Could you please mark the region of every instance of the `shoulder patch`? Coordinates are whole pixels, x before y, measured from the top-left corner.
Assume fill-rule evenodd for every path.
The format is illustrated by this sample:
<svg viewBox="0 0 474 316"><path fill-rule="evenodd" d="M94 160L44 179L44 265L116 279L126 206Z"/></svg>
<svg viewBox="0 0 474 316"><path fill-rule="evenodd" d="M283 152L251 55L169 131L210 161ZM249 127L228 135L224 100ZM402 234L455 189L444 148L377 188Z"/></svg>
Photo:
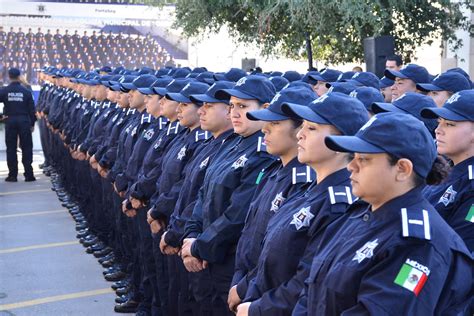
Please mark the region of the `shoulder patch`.
<svg viewBox="0 0 474 316"><path fill-rule="evenodd" d="M329 188L328 186L328 191L329 197L331 204L339 204L337 203L351 204L358 199L352 195L351 188L348 186L330 186Z"/></svg>
<svg viewBox="0 0 474 316"><path fill-rule="evenodd" d="M237 169L245 166L245 165L248 160L248 157L247 159L246 154L245 154L241 156L232 164L231 168L233 169Z"/></svg>
<svg viewBox="0 0 474 316"><path fill-rule="evenodd" d="M429 218L429 214L427 210L409 210L406 208L402 208L401 211L402 229L402 233L403 237L411 237L428 240L431 240L431 231Z"/></svg>
<svg viewBox="0 0 474 316"><path fill-rule="evenodd" d="M313 182L316 178L316 174L314 170L309 166L302 166L300 167L296 167L292 168L292 184Z"/></svg>
<svg viewBox="0 0 474 316"><path fill-rule="evenodd" d="M257 152L267 152L267 148L265 143L263 137L258 137L257 148Z"/></svg>

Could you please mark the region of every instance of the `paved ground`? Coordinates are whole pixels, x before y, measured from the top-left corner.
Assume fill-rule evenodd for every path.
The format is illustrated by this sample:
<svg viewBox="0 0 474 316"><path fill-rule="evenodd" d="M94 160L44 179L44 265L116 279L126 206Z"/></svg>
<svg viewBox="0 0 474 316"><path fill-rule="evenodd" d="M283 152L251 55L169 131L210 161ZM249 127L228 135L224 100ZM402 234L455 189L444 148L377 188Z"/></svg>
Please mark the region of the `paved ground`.
<svg viewBox="0 0 474 316"><path fill-rule="evenodd" d="M93 256L85 253L83 246L79 244L75 236L74 222L66 209L61 206L50 186L49 178L45 177L38 169L38 163L42 162L41 152L35 152L34 161L35 174L38 181L31 183L24 183L21 170L18 183L7 183L3 181L7 174L5 152L0 150L0 315L116 315L113 310L115 296L110 288L110 284L102 278L102 269Z"/></svg>

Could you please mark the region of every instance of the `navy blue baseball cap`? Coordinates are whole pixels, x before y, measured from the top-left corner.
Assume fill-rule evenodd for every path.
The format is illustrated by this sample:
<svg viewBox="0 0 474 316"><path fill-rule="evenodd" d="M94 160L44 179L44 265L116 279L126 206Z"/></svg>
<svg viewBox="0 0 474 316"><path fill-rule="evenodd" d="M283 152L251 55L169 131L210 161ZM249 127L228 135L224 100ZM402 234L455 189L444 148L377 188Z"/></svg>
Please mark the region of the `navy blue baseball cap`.
<svg viewBox="0 0 474 316"><path fill-rule="evenodd" d="M426 118L436 118L440 117L447 120L454 121L474 121L474 90L464 90L456 93L451 96L444 104L441 108L426 108L421 111L421 115Z"/></svg>
<svg viewBox="0 0 474 316"><path fill-rule="evenodd" d="M372 109L372 104L376 102L384 102L384 98L380 90L376 89L372 87L358 87L358 88L352 91L349 95L352 97L356 98L363 103L367 110L373 112Z"/></svg>
<svg viewBox="0 0 474 316"><path fill-rule="evenodd" d="M122 83L122 87L129 90L136 90L139 88L147 88L151 86L156 80L157 78L153 75L148 74L144 74L139 76L136 79L130 83Z"/></svg>
<svg viewBox="0 0 474 316"><path fill-rule="evenodd" d="M13 68L15 67L8 69L8 75L13 78L18 78L21 74L20 70L17 68Z"/></svg>
<svg viewBox="0 0 474 316"><path fill-rule="evenodd" d="M145 95L149 95L156 94L153 88L163 88L167 86L173 79L170 77L161 77L163 78L159 78L152 83L150 87L138 88L138 91L141 93Z"/></svg>
<svg viewBox="0 0 474 316"><path fill-rule="evenodd" d="M417 84L417 89L423 91L445 91L456 92L471 89L471 84L466 77L461 74L457 72L446 72L441 74L434 78L434 80L430 83L421 84Z"/></svg>
<svg viewBox="0 0 474 316"><path fill-rule="evenodd" d="M111 78L114 76L110 75L104 75L100 77L99 82L101 84L108 87L108 82L113 79Z"/></svg>
<svg viewBox="0 0 474 316"><path fill-rule="evenodd" d="M301 81L293 81L295 82L290 82L285 88L295 87L299 87L300 86L310 90L313 91L313 87L308 83Z"/></svg>
<svg viewBox="0 0 474 316"><path fill-rule="evenodd" d="M232 89L235 85L235 83L228 81L216 81L213 85L208 88L206 92L202 94L198 94L190 95L190 100L194 103L224 103L228 104L229 103L229 99L218 99L216 96L216 92L223 89Z"/></svg>
<svg viewBox="0 0 474 316"><path fill-rule="evenodd" d="M282 110L282 105L286 103L292 103L296 104L307 105L316 99L317 95L312 91L300 86L301 87L293 87L284 89L277 93L270 103L269 107L261 110L251 111L246 114L247 118L251 120L270 121L277 121L286 120L290 118L290 116Z"/></svg>
<svg viewBox="0 0 474 316"><path fill-rule="evenodd" d="M247 76L247 74L244 70L237 68L231 68L230 70L225 73L221 74L218 73L214 74L214 79L217 81L223 80L227 81L236 82L243 77Z"/></svg>
<svg viewBox="0 0 474 316"><path fill-rule="evenodd" d="M319 73L320 72L312 70L314 71L309 71L302 77L301 81L302 81L309 84L314 85L317 83L317 80L316 80L310 77L316 75L319 75Z"/></svg>
<svg viewBox="0 0 474 316"><path fill-rule="evenodd" d="M165 87L154 87L153 89L155 93L162 96L166 96L166 94L171 93L176 93L182 90L189 82L193 81L192 79L186 78L177 78L179 79L174 79Z"/></svg>
<svg viewBox="0 0 474 316"><path fill-rule="evenodd" d="M209 71L205 71L205 72L200 73L197 75L195 79L200 82L206 83L212 85L215 81L214 77L214 73Z"/></svg>
<svg viewBox="0 0 474 316"><path fill-rule="evenodd" d="M326 87L329 89L328 92L339 92L348 95L354 90L358 87L352 83L348 82L333 82L331 83L326 83Z"/></svg>
<svg viewBox="0 0 474 316"><path fill-rule="evenodd" d="M334 151L343 152L366 153L370 154L387 153L399 159L405 158L411 160L415 172L423 178L426 178L431 170L437 155L436 147L432 137L421 121L410 115L398 113L381 113L374 116L353 136L329 136L325 138L325 143L327 147Z"/></svg>
<svg viewBox="0 0 474 316"><path fill-rule="evenodd" d="M390 87L394 84L394 80L388 78L384 76L380 79L380 89L384 89L385 88Z"/></svg>
<svg viewBox="0 0 474 316"><path fill-rule="evenodd" d="M191 95L204 93L208 90L209 86L208 84L200 82L194 80L190 82L185 86L183 88L180 92L170 92L166 94L166 98L178 102L185 103L189 103L193 102L190 98ZM197 102L199 103L195 103L198 105L202 104L201 102Z"/></svg>
<svg viewBox="0 0 474 316"><path fill-rule="evenodd" d="M357 86L361 86L372 87L378 89L380 89L380 81L378 77L374 74L370 72L357 72L349 79L345 81L352 83Z"/></svg>
<svg viewBox="0 0 474 316"><path fill-rule="evenodd" d="M301 80L302 76L301 74L296 71L287 71L281 76L286 79L290 82L297 81L297 80Z"/></svg>
<svg viewBox="0 0 474 316"><path fill-rule="evenodd" d="M170 69L168 68L161 68L157 70L154 75L157 77L160 77L169 75L170 71Z"/></svg>
<svg viewBox="0 0 474 316"><path fill-rule="evenodd" d="M282 105L283 112L292 117L296 117L319 124L334 125L343 135L353 135L368 121L369 117L367 110L360 101L347 95L336 92L327 93L312 102L307 106L298 104L286 103Z"/></svg>
<svg viewBox="0 0 474 316"><path fill-rule="evenodd" d="M398 71L387 69L384 72L385 77L393 80L397 77L403 79L409 79L413 81L418 84L419 83L430 83L430 77L428 72L425 67L420 66L416 64L408 64L404 66Z"/></svg>
<svg viewBox="0 0 474 316"><path fill-rule="evenodd" d="M137 76L131 75L125 75L121 77L116 83L110 82L112 84L109 88L115 91L129 92L130 90L125 88L122 84L126 83L130 83L137 78Z"/></svg>
<svg viewBox="0 0 474 316"><path fill-rule="evenodd" d="M454 67L456 68L451 68L446 71L447 72L455 72L459 73L465 77L471 84L471 88L474 88L474 85L468 73L461 68L459 67Z"/></svg>
<svg viewBox="0 0 474 316"><path fill-rule="evenodd" d="M242 99L248 100L253 99L260 101L262 103L269 103L277 92L274 86L268 78L262 76L252 75L248 75L250 76L243 77L237 82L234 88L230 89L223 89L216 92L216 97L219 99L228 99L232 96Z"/></svg>
<svg viewBox="0 0 474 316"><path fill-rule="evenodd" d="M336 83L337 82L340 82L348 80L352 78L356 72L354 71L348 71L341 73L337 79Z"/></svg>
<svg viewBox="0 0 474 316"><path fill-rule="evenodd" d="M173 71L171 76L176 79L177 78L185 78L190 72L191 74L191 70L187 68L178 68Z"/></svg>
<svg viewBox="0 0 474 316"><path fill-rule="evenodd" d="M407 92L391 103L376 102L372 104L372 110L374 113L389 112L396 112L400 113L409 114L413 116L424 123L428 129L433 135L437 125L437 120L425 118L421 116L421 110L425 108L436 108L436 104L432 98L418 93L411 92Z"/></svg>
<svg viewBox="0 0 474 316"><path fill-rule="evenodd" d="M285 78L280 76L276 76L274 77L270 77L269 79L273 84L274 85L277 92L280 91L287 86L290 82ZM294 82L296 81L291 81Z"/></svg>
<svg viewBox="0 0 474 316"><path fill-rule="evenodd" d="M343 73L337 70L326 68L318 74L308 76L314 80L326 82L336 82L341 74Z"/></svg>

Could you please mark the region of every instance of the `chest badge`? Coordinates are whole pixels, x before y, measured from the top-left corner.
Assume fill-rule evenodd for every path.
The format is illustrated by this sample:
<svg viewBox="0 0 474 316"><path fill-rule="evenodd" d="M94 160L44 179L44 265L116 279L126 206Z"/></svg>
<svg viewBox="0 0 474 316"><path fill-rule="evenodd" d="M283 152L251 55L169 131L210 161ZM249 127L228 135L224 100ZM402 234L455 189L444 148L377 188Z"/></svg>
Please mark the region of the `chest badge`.
<svg viewBox="0 0 474 316"><path fill-rule="evenodd" d="M300 210L293 215L293 218L289 225L294 224L296 229L299 230L304 227L309 227L311 220L315 217L310 211L310 206L302 208Z"/></svg>
<svg viewBox="0 0 474 316"><path fill-rule="evenodd" d="M210 157L207 157L206 159L202 161L199 167L201 168L199 169L202 169L206 167L207 167L209 160Z"/></svg>
<svg viewBox="0 0 474 316"><path fill-rule="evenodd" d="M181 161L184 157L186 153L186 146L183 146L180 150L177 156L177 159Z"/></svg>
<svg viewBox="0 0 474 316"><path fill-rule="evenodd" d="M367 242L367 243L358 250L357 250L355 255L352 260L361 263L364 259L373 257L373 253L374 249L378 246L378 239L375 239L375 240Z"/></svg>
<svg viewBox="0 0 474 316"><path fill-rule="evenodd" d="M438 202L438 203L442 203L446 206L447 206L454 201L457 194L457 192L453 189L452 185L448 187L448 188L442 196L441 196L439 201Z"/></svg>
<svg viewBox="0 0 474 316"><path fill-rule="evenodd" d="M232 164L231 168L233 169L237 169L243 167L248 160L248 157L247 159L246 154L245 154L240 157Z"/></svg>
<svg viewBox="0 0 474 316"><path fill-rule="evenodd" d="M275 212L279 209L283 202L286 200L284 196L283 198L283 193L281 192L277 194L271 203L271 206L270 211Z"/></svg>

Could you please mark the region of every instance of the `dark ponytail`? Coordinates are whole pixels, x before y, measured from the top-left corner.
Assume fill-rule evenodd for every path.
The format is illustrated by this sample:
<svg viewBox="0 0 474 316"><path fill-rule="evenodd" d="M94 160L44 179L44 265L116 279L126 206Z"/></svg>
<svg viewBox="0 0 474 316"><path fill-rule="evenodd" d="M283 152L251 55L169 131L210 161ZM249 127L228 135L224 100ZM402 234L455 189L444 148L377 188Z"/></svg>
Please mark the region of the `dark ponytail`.
<svg viewBox="0 0 474 316"><path fill-rule="evenodd" d="M427 175L426 179L424 179L416 173L414 175L414 185L415 187L426 184L429 185L436 185L441 183L450 173L451 167L447 159L440 155L437 156L428 175ZM398 158L394 156L389 154L389 161L390 165L394 166L398 162Z"/></svg>
<svg viewBox="0 0 474 316"><path fill-rule="evenodd" d="M438 155L426 179L426 184L431 185L436 185L441 183L449 174L451 170L451 167L447 159L440 155Z"/></svg>

